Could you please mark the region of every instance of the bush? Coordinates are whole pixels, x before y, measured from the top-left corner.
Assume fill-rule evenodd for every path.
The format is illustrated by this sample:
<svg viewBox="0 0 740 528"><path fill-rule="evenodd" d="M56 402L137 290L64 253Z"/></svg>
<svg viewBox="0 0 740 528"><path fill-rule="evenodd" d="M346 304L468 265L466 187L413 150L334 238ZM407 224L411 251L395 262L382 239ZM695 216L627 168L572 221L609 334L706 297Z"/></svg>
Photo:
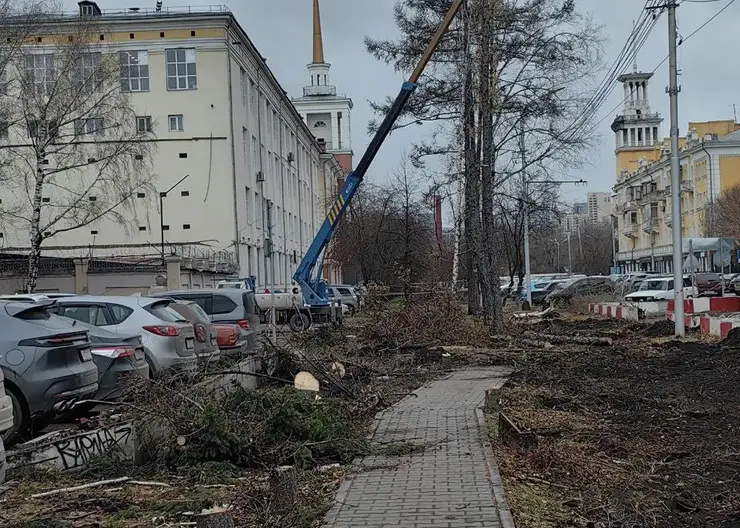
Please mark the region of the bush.
<svg viewBox="0 0 740 528"><path fill-rule="evenodd" d="M410 302L399 301L382 303L376 303L366 311L365 319L358 332L361 338L366 342L388 347L396 348L411 343L436 343L449 345L458 344L479 344L487 340L487 332L481 321L467 315L465 307L457 296L450 292L436 292L417 296Z"/></svg>

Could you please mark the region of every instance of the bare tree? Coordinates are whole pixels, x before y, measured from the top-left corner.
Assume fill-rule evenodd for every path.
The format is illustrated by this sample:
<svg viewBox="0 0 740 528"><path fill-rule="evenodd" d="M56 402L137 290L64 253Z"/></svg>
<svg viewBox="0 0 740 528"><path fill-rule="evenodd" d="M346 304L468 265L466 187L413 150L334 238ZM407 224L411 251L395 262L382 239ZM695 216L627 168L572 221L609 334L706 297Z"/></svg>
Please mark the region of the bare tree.
<svg viewBox="0 0 740 528"><path fill-rule="evenodd" d="M601 62L599 29L576 10L574 0L469 0L459 22L442 42L420 84L419 93L411 101L398 127L423 122L462 124L463 141L436 142L443 134L438 134L429 142L416 145L414 154L417 159L456 152L462 142L465 162L464 251L469 290L469 309L474 312L480 300L476 287L480 287L486 319L498 330L503 326L499 288L490 277L498 277L503 260L503 248L495 243L493 209L496 196L505 190L507 182L525 172L530 176L550 173L551 168L564 164L571 168L580 161L580 152L589 145L590 135L582 133L589 123L582 110L588 98L584 83L595 74ZM415 61L441 15L450 4L449 0L399 0L394 14L402 36L395 40L366 40L368 50L379 59L393 64L399 70L408 70ZM520 164L520 139L523 134L526 147L526 163ZM387 111L389 100L375 107L380 112Z"/></svg>
<svg viewBox="0 0 740 528"><path fill-rule="evenodd" d="M83 20L62 19L46 32L59 35L54 41L41 47L25 46L7 63L9 100L3 106L3 131L7 138L7 147L1 150L8 199L3 199L0 214L17 229L28 233L29 249L27 290L35 291L43 243L49 238L109 219L125 230L134 218L135 194L151 187L154 176L151 169L153 125L150 120L137 119L127 92L131 86L122 86L121 67L148 67L136 64L136 58L106 52L98 43L99 28Z"/></svg>
<svg viewBox="0 0 740 528"><path fill-rule="evenodd" d="M704 215L704 230L708 237L727 237L740 239L740 224L738 220L740 217L740 185L736 185L725 190L719 198L708 205Z"/></svg>
<svg viewBox="0 0 740 528"><path fill-rule="evenodd" d="M346 217L335 235L331 256L344 264L355 264L359 266L363 279L368 282L380 282L401 288L409 298L412 284L425 281L438 279L437 266L441 251L435 238L432 217L432 208L425 203L422 180L410 165L405 155L390 184L383 186L364 185L355 197Z"/></svg>

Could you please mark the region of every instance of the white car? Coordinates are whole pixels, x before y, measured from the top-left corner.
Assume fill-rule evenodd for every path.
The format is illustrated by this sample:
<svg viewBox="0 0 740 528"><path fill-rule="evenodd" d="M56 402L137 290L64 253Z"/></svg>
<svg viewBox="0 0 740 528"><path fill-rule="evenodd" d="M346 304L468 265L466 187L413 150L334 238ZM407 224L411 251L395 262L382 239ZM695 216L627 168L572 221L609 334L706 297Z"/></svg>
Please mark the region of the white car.
<svg viewBox="0 0 740 528"><path fill-rule="evenodd" d="M634 302L649 301L673 300L675 296L673 277L651 277L644 279L638 290L625 296L625 300ZM691 298L698 296L698 289L692 285L692 279L688 276L684 276L683 291L684 298Z"/></svg>

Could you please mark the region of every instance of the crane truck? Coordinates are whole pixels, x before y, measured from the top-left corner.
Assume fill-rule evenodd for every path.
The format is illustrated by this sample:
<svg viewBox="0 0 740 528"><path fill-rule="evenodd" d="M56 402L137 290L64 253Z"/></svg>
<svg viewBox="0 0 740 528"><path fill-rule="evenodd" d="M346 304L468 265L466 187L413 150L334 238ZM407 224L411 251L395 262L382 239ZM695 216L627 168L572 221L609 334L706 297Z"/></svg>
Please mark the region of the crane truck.
<svg viewBox="0 0 740 528"><path fill-rule="evenodd" d="M293 279L300 289L303 307L294 302L294 307L288 315L288 322L293 330L307 329L313 322L326 322L341 319L341 308L334 305L327 297L326 284L321 275L322 269L323 254L334 233L339 222L360 186L370 165L402 112L409 98L416 89L418 81L442 38L460 9L464 0L454 0L436 32L426 48L408 81L404 82L399 93L362 157L355 170L347 175L342 186L325 219L295 272ZM268 303L265 298L263 304ZM261 305L262 309L268 308Z"/></svg>

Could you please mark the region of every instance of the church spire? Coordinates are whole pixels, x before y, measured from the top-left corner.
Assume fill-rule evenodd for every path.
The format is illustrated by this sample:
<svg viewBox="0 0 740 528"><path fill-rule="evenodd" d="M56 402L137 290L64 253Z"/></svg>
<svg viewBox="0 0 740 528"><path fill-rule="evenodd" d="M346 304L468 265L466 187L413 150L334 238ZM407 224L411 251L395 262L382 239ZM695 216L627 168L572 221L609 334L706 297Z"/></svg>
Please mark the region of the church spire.
<svg viewBox="0 0 740 528"><path fill-rule="evenodd" d="M324 64L324 59L323 45L319 7L319 0L314 0L313 5L313 64Z"/></svg>

